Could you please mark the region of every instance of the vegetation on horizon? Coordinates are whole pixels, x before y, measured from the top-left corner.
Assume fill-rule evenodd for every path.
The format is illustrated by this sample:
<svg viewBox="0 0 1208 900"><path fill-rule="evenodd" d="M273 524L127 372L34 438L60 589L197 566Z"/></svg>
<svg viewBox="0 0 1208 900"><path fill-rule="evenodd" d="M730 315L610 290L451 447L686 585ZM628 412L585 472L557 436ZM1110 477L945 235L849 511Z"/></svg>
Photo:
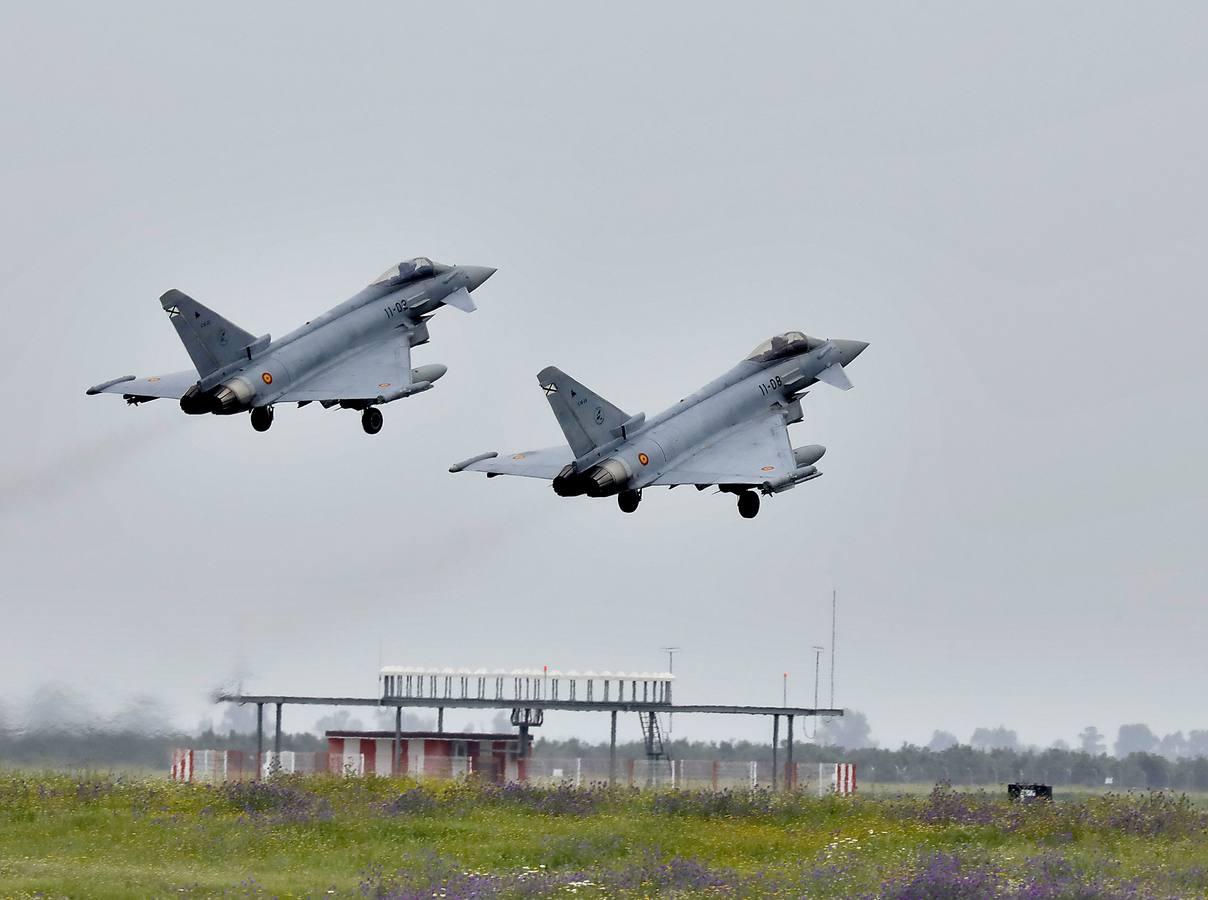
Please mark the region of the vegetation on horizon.
<svg viewBox="0 0 1208 900"><path fill-rule="evenodd" d="M938 751L906 744L898 749L867 748L853 749L797 742L793 757L802 765L840 760L856 762L861 783L868 786L881 783L930 785L941 781L963 786L1001 784L1011 781L1038 781L1061 786L1103 787L1110 777L1113 789L1208 791L1208 757L1171 759L1152 753L1133 753L1123 758L1052 748L1045 750L977 749L961 743ZM239 733L190 735L146 735L133 732L90 731L72 735L59 733L16 735L0 733L0 763L30 768L105 769L138 769L167 772L173 747L254 750L254 738ZM674 759L756 761L771 763L771 744L745 741L698 742L676 741L667 746ZM539 739L534 745L535 758L607 758L607 744ZM283 735L283 750L325 751L327 741L306 733ZM638 741L618 744L620 759L644 759L645 747ZM785 758L782 741L781 760Z"/></svg>
<svg viewBox="0 0 1208 900"><path fill-rule="evenodd" d="M161 780L0 773L0 893L7 895L316 895L388 897L634 896L999 897L1175 897L1208 892L1208 812L1183 797L1165 793L1088 797L1055 803L1012 804L997 795L938 787L929 794L846 798L762 791L655 791L397 780L380 778L280 777L267 783L177 784Z"/></svg>

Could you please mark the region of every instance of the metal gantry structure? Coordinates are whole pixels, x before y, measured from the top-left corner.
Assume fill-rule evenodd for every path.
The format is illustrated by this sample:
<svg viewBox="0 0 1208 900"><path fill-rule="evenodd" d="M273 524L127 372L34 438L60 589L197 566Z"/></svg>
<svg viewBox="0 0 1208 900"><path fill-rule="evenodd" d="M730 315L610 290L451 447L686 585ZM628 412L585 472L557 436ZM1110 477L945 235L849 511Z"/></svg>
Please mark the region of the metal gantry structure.
<svg viewBox="0 0 1208 900"><path fill-rule="evenodd" d="M381 697L346 697L220 693L213 698L218 702L257 706L257 753L262 755L264 739L263 716L265 705L275 707L274 754L280 754L284 706L363 706L395 710L393 753L394 771L402 755L402 709L437 709L438 731L443 731L444 709L511 710L511 722L520 729L520 753L527 753L528 729L542 725L546 711L601 712L610 715L609 784L615 783L617 772L616 742L618 713L639 713L644 719L644 736L648 722L660 713L760 716L772 717L772 764L774 789L777 783L780 717L787 718L787 762L792 763L795 718L843 716L843 709L721 704L673 704L671 697L671 673L554 673L548 670L515 670L505 673L475 670L417 670L404 667L385 667L383 673L383 691Z"/></svg>
<svg viewBox="0 0 1208 900"><path fill-rule="evenodd" d="M640 701L671 704L674 675L669 672L584 672L552 670L548 668L507 670L435 668L404 666L385 666L380 671L383 697L443 699L447 698L511 700L517 703L546 700L624 701L628 685L629 701Z"/></svg>

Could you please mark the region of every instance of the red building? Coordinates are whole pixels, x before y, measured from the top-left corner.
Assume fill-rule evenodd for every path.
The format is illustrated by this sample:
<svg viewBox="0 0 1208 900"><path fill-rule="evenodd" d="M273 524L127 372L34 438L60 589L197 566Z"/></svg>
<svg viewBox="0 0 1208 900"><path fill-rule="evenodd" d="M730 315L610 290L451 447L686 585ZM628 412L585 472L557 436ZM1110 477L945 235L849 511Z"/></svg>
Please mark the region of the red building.
<svg viewBox="0 0 1208 900"><path fill-rule="evenodd" d="M453 778L474 774L493 781L525 781L525 761L520 756L520 738L518 734L492 733L402 732L397 773L420 777ZM351 774L393 775L394 735L392 731L337 731L326 731L331 768Z"/></svg>

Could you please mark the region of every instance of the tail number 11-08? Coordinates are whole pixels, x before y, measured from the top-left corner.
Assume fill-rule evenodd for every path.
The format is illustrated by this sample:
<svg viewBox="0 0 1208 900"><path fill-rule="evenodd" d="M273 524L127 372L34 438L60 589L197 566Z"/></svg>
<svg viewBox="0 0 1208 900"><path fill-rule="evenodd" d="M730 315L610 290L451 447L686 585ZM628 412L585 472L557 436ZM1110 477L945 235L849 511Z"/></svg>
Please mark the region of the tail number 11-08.
<svg viewBox="0 0 1208 900"><path fill-rule="evenodd" d="M762 382L758 385L762 396L767 396L781 388L783 385L783 380L781 376L777 375L772 377L765 383Z"/></svg>

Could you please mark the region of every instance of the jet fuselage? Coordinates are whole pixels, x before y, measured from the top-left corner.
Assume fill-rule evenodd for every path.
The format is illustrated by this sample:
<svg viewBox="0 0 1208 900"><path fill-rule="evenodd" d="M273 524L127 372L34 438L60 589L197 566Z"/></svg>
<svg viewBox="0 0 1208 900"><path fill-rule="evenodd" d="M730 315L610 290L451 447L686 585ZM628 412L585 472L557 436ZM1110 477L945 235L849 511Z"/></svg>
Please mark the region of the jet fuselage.
<svg viewBox="0 0 1208 900"><path fill-rule="evenodd" d="M829 340L810 351L763 362L748 359L648 421L637 423L614 441L576 459L554 482L554 490L561 495L609 496L625 490L638 491L650 485L708 441L751 420L770 405L779 402L790 412L789 421L800 420L800 406L790 409L804 389L817 382L819 374L836 364L847 365L868 345L861 341ZM767 468L769 481L792 474Z"/></svg>
<svg viewBox="0 0 1208 900"><path fill-rule="evenodd" d="M401 329L412 347L428 342L426 318L459 290L467 293L478 287L495 270L474 266L452 266L427 278L400 285L374 284L279 339L270 342L263 338L263 349L249 348L248 361L232 363L202 378L193 391L181 398L181 406L186 412L228 414L273 404L296 384L354 357L364 345ZM445 374L446 368L440 364L420 367L414 371L414 383L429 384ZM393 386L382 384L384 394Z"/></svg>

